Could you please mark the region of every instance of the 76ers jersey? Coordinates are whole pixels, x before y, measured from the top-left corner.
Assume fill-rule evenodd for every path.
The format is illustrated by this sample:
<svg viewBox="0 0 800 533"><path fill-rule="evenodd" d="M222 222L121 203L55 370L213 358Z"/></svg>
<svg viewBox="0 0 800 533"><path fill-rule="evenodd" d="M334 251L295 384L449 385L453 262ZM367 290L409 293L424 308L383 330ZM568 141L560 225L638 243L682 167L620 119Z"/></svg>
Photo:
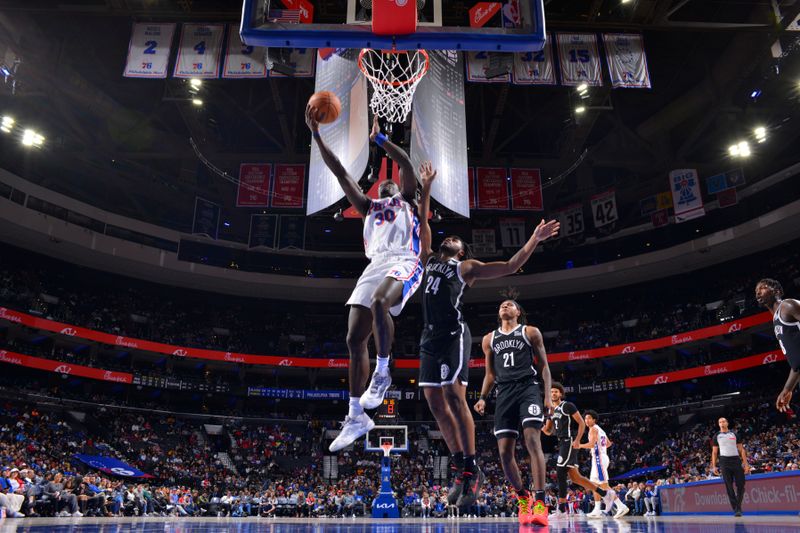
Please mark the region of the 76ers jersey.
<svg viewBox="0 0 800 533"><path fill-rule="evenodd" d="M372 200L364 222L363 236L366 256L371 259L377 256L418 256L420 247L419 232L419 222L414 206L403 198L402 194L399 193L389 198Z"/></svg>
<svg viewBox="0 0 800 533"><path fill-rule="evenodd" d="M608 438L606 433L599 425L595 424L594 428L595 427L597 431L597 440L595 444L591 450L592 458L596 460L597 458L603 459L608 457L607 454Z"/></svg>

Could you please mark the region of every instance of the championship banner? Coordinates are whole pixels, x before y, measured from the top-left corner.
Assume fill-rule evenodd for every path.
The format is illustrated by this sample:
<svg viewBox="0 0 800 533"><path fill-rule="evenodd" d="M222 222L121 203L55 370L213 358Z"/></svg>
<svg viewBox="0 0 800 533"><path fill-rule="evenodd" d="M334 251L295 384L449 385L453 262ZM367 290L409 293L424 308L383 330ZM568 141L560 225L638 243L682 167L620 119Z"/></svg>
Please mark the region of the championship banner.
<svg viewBox="0 0 800 533"><path fill-rule="evenodd" d="M492 255L496 254L496 238L494 229L472 229L472 241L470 245L473 252L477 257Z"/></svg>
<svg viewBox="0 0 800 533"><path fill-rule="evenodd" d="M587 33L557 33L556 37L562 85L575 86L585 83L590 86L602 86L602 73L596 35Z"/></svg>
<svg viewBox="0 0 800 533"><path fill-rule="evenodd" d="M281 215L280 218L278 244L278 249L281 250L289 248L294 249L304 249L306 216L285 215Z"/></svg>
<svg viewBox="0 0 800 533"><path fill-rule="evenodd" d="M251 216L248 243L249 248L262 247L272 249L276 249L277 237L278 215L274 214L252 214Z"/></svg>
<svg viewBox="0 0 800 533"><path fill-rule="evenodd" d="M89 466L107 474L136 478L153 478L153 476L144 472L113 457L97 456L81 454L76 454L72 456Z"/></svg>
<svg viewBox="0 0 800 533"><path fill-rule="evenodd" d="M293 76L287 76L274 70L269 70L269 76L276 78L310 78L315 76L315 60L317 53L316 49L312 48L295 48L290 51L288 65L295 70Z"/></svg>
<svg viewBox="0 0 800 533"><path fill-rule="evenodd" d="M518 210L543 211L543 202L540 169L531 169L511 168L511 196L512 210Z"/></svg>
<svg viewBox="0 0 800 533"><path fill-rule="evenodd" d="M707 191L709 195L716 194L729 188L725 174L718 174L707 178L706 177Z"/></svg>
<svg viewBox="0 0 800 533"><path fill-rule="evenodd" d="M258 164L244 163L240 165L238 186L236 202L236 207L268 207L269 202L270 176L272 168L272 164Z"/></svg>
<svg viewBox="0 0 800 533"><path fill-rule="evenodd" d="M552 37L549 37L542 51L534 52L530 52L514 53L512 76L513 83L519 85L556 85L556 78L552 54Z"/></svg>
<svg viewBox="0 0 800 533"><path fill-rule="evenodd" d="M507 170L504 168L477 168L477 209L485 209L508 210L508 201Z"/></svg>
<svg viewBox="0 0 800 533"><path fill-rule="evenodd" d="M273 183L272 207L303 208L305 176L305 165L301 164L297 165L290 165L276 164L275 169Z"/></svg>
<svg viewBox="0 0 800 533"><path fill-rule="evenodd" d="M166 79L172 41L176 25L172 23L134 23L128 53L125 69L123 75L125 77Z"/></svg>
<svg viewBox="0 0 800 533"><path fill-rule="evenodd" d="M670 172L669 177L676 223L680 223L700 217L705 214L704 206L701 194L699 178L695 169L678 169Z"/></svg>
<svg viewBox="0 0 800 533"><path fill-rule="evenodd" d="M339 158L348 174L359 180L367 165L369 154L369 143L365 142L369 135L367 91L366 81L357 64L357 50L345 50L333 53L325 60L317 58L315 92L327 90L336 94L343 106L339 118L331 124L321 125L320 130L321 135L328 148ZM345 196L344 192L339 185L338 181L322 160L317 143L312 138L312 143L309 168L309 182L306 209L306 214L311 215L329 207Z"/></svg>
<svg viewBox="0 0 800 533"><path fill-rule="evenodd" d="M467 169L468 179L469 208L472 209L476 208L475 190L475 175L473 166Z"/></svg>
<svg viewBox="0 0 800 533"><path fill-rule="evenodd" d="M651 82L643 42L642 34L612 34L604 33L603 38L612 86L616 88L651 88Z"/></svg>
<svg viewBox="0 0 800 533"><path fill-rule="evenodd" d="M132 374L124 372L109 371L60 361L36 357L4 350L0 350L0 363L12 364L29 368L53 372L65 375L84 377L90 379L121 383L131 383L133 378Z"/></svg>
<svg viewBox="0 0 800 533"><path fill-rule="evenodd" d="M485 51L480 51L476 52L466 52L467 80L471 82L490 83L509 83L511 80L511 72L490 78L487 76L487 72L490 68L493 58L491 54ZM497 60L496 56L493 60Z"/></svg>
<svg viewBox="0 0 800 533"><path fill-rule="evenodd" d="M625 388L634 388L671 383L739 371L785 360L785 354L778 350L763 353L730 361L659 374L655 374L625 379Z"/></svg>
<svg viewBox="0 0 800 533"><path fill-rule="evenodd" d="M254 79L263 78L267 77L266 58L267 48L250 46L243 43L240 38L238 25L228 25L228 39L223 67L222 78L247 79Z"/></svg>
<svg viewBox="0 0 800 533"><path fill-rule="evenodd" d="M560 224L560 229L557 238L562 238L583 233L585 229L583 210L583 204L575 204L562 209L553 214Z"/></svg>
<svg viewBox="0 0 800 533"><path fill-rule="evenodd" d="M203 24L183 23L177 58L173 74L177 78L195 78L210 79L219 77L219 70L220 56L224 31L224 24Z"/></svg>
<svg viewBox="0 0 800 533"><path fill-rule="evenodd" d="M519 218L500 218L498 222L501 238L501 244L503 248L521 248L529 238L525 232L525 219Z"/></svg>
<svg viewBox="0 0 800 533"><path fill-rule="evenodd" d="M218 239L218 230L221 213L221 207L215 203L204 199L200 197L196 197L192 228L192 233L206 236L214 239Z"/></svg>
<svg viewBox="0 0 800 533"><path fill-rule="evenodd" d="M613 189L593 196L591 199L591 206L593 215L594 227L599 228L616 222L618 218L617 212L615 192Z"/></svg>
<svg viewBox="0 0 800 533"><path fill-rule="evenodd" d="M32 328L47 331L80 339L91 340L112 346L182 357L269 366L291 366L313 368L347 368L348 359L293 358L284 356L257 355L227 352L165 344L107 333L42 318L18 311L0 307L0 319ZM763 312L736 320L696 330L677 332L670 336L596 349L548 354L548 359L554 362L562 362L600 358L650 351L713 337L738 333L763 324L771 324L773 315L769 312ZM396 360L397 368L418 368L419 359L408 361L413 366L401 366L403 360Z"/></svg>

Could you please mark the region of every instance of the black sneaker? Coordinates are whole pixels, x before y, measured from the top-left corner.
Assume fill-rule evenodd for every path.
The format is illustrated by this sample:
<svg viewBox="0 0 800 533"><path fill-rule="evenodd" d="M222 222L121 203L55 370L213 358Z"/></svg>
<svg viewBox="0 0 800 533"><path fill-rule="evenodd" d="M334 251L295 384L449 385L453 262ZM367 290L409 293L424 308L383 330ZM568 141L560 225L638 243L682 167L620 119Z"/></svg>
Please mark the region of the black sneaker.
<svg viewBox="0 0 800 533"><path fill-rule="evenodd" d="M460 509L467 509L473 505L476 501L478 496L479 490L485 481L485 476L480 468L478 468L475 475L469 476L469 480L465 479L462 485L462 492L457 501L456 506Z"/></svg>
<svg viewBox="0 0 800 533"><path fill-rule="evenodd" d="M463 491L463 480L460 476L455 479L453 484L450 488L448 492L447 501L450 506L456 505Z"/></svg>

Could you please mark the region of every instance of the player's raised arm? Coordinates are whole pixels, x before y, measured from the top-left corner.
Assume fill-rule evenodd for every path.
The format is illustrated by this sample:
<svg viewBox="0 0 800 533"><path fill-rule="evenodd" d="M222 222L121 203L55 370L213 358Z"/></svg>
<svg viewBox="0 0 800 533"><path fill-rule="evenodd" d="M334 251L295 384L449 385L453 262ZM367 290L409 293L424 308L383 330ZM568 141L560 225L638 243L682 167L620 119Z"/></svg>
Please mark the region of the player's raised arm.
<svg viewBox="0 0 800 533"><path fill-rule="evenodd" d="M536 356L534 364L539 375L542 376L544 391L550 391L552 383L552 379L542 335L538 328L531 326L525 326L525 334L532 345L536 354ZM552 401L549 394L544 394L544 403L545 417L551 416L553 411Z"/></svg>
<svg viewBox="0 0 800 533"><path fill-rule="evenodd" d="M493 357L491 347L491 332L483 337L482 342L482 349L485 355L485 374L481 388L480 399L474 406L474 410L483 416L485 413L486 400L491 392L495 382L495 374L493 364Z"/></svg>
<svg viewBox="0 0 800 533"><path fill-rule="evenodd" d="M403 197L410 203L415 203L415 196L417 185L417 179L414 167L407 153L391 141L385 134L381 133L377 114L373 119L373 124L370 139L383 149L392 160L398 163L398 167L400 172L400 190Z"/></svg>
<svg viewBox="0 0 800 533"><path fill-rule="evenodd" d="M420 175L422 179L422 192L418 209L418 213L420 226L420 259L424 265L432 253L432 235L429 222L430 202L432 184L438 172L432 168L431 162L424 162L420 168Z"/></svg>
<svg viewBox="0 0 800 533"><path fill-rule="evenodd" d="M337 179L347 198L351 204L359 213L362 217L366 216L371 202L361 189L358 184L348 173L337 156L332 152L323 141L319 132L319 122L316 117L317 113L317 109L309 105L306 109L305 117L306 123L311 131L314 139L317 143L322 159Z"/></svg>
<svg viewBox="0 0 800 533"><path fill-rule="evenodd" d="M544 241L556 234L560 227L560 222L553 220L546 222L542 219L525 245L508 261L500 261L485 263L475 260L466 260L461 267L461 274L466 283L470 285L477 279L492 279L510 275L518 271L528 260L539 243Z"/></svg>
<svg viewBox="0 0 800 533"><path fill-rule="evenodd" d="M786 382L776 401L776 406L779 411L784 412L788 410L794 390L800 381L800 369L791 369ZM782 319L786 322L800 322L800 302L793 299L784 299L779 310Z"/></svg>

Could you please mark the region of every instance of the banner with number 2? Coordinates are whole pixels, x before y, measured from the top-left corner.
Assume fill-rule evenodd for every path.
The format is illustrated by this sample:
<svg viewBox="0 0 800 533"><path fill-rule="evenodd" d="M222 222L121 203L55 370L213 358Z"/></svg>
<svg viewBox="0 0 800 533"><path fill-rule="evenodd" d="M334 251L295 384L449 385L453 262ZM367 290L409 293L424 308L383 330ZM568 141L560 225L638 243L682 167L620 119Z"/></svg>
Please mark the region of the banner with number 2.
<svg viewBox="0 0 800 533"><path fill-rule="evenodd" d="M177 78L217 78L219 74L219 65L224 26L220 24L183 24L178 54L173 76Z"/></svg>
<svg viewBox="0 0 800 533"><path fill-rule="evenodd" d="M175 28L175 23L135 23L133 27L126 65L124 72L124 77L145 78L166 78L173 36Z"/></svg>

